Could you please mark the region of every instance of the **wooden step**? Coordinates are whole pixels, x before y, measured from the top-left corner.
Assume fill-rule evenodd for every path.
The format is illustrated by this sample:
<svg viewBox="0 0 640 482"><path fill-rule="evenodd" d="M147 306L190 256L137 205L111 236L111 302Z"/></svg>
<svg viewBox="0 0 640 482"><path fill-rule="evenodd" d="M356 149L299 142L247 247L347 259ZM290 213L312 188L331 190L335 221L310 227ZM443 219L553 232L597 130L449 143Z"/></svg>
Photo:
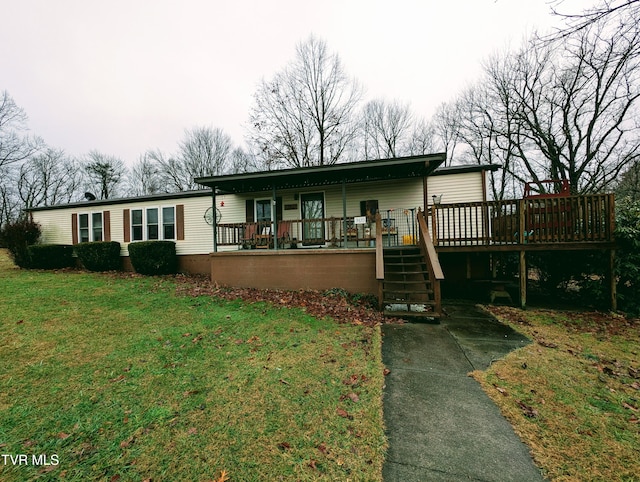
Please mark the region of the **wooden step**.
<svg viewBox="0 0 640 482"><path fill-rule="evenodd" d="M442 317L441 313L427 311L427 312L406 311L402 311L384 310L383 315L389 317L403 318L424 319L438 319Z"/></svg>

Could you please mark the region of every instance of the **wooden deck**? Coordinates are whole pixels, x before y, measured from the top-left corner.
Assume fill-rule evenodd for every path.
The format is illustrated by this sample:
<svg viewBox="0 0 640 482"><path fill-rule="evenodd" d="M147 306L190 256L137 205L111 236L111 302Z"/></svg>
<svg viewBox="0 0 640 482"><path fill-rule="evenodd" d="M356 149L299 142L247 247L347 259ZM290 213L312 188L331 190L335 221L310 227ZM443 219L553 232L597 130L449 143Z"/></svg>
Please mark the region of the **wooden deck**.
<svg viewBox="0 0 640 482"><path fill-rule="evenodd" d="M614 247L615 214L613 194L538 198L435 205L430 209L430 228L437 252L449 252L560 250L609 249Z"/></svg>

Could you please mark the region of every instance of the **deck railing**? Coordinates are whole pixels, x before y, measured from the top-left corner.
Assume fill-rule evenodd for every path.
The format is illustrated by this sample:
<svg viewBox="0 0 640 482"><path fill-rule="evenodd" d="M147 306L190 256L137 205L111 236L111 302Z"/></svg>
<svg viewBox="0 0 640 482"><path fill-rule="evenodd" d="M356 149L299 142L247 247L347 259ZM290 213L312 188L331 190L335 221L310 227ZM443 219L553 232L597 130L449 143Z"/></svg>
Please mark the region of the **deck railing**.
<svg viewBox="0 0 640 482"><path fill-rule="evenodd" d="M434 245L439 247L460 246L578 243L606 243L613 242L615 225L614 206L614 196L610 194L544 198L536 198L436 205L432 206L430 220Z"/></svg>

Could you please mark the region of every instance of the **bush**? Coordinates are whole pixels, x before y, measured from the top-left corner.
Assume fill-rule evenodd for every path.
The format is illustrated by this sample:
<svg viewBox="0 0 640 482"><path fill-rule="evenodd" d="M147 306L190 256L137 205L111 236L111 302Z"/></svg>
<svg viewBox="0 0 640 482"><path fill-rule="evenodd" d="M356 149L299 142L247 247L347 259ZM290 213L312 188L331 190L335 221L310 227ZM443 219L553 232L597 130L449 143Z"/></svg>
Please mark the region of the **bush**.
<svg viewBox="0 0 640 482"><path fill-rule="evenodd" d="M129 244L128 248L131 262L137 273L148 275L154 275L173 274L177 272L177 259L175 242L169 241L144 241Z"/></svg>
<svg viewBox="0 0 640 482"><path fill-rule="evenodd" d="M30 267L41 269L59 269L73 266L74 262L73 255L73 246L69 245L55 244L45 244L37 245L28 246L28 252L30 259Z"/></svg>
<svg viewBox="0 0 640 482"><path fill-rule="evenodd" d="M28 247L35 244L40 237L41 233L40 225L29 219L23 219L14 222L6 223L0 231L0 244L6 247L9 251L16 265L22 268L30 268L30 259Z"/></svg>
<svg viewBox="0 0 640 482"><path fill-rule="evenodd" d="M75 250L79 260L86 269L92 271L105 271L118 270L121 268L120 247L120 243L113 241L106 241L104 242L86 242L75 245Z"/></svg>
<svg viewBox="0 0 640 482"><path fill-rule="evenodd" d="M634 201L629 196L619 200L616 204L616 239L617 249L616 253L618 282L617 289L620 309L634 315L640 314L640 201Z"/></svg>

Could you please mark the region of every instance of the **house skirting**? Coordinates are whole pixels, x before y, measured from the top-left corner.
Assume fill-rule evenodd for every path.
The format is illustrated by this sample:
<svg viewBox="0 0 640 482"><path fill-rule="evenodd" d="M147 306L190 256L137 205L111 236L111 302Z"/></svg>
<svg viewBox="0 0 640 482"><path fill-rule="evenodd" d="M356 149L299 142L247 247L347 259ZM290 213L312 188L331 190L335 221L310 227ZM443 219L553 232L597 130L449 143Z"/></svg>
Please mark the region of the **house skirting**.
<svg viewBox="0 0 640 482"><path fill-rule="evenodd" d="M276 250L262 251L257 250L210 253L211 281L223 286L264 289L298 290L302 289L323 290L334 288L341 288L353 293L364 293L377 295L378 285L376 278L374 249L321 249Z"/></svg>

